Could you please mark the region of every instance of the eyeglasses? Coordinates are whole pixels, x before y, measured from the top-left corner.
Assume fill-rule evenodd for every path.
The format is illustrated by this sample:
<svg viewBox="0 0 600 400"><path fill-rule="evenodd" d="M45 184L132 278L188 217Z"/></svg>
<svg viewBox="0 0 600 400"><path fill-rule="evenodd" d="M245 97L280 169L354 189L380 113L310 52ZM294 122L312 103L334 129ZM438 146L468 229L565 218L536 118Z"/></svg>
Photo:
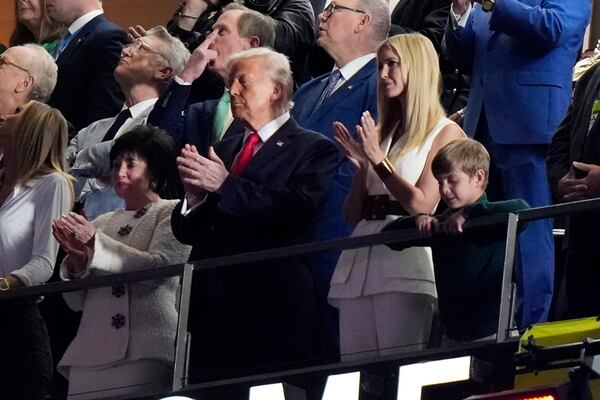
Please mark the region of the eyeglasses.
<svg viewBox="0 0 600 400"><path fill-rule="evenodd" d="M170 60L163 54L153 49L152 48L151 46L144 42L141 38L137 38L132 42L124 46L124 48L130 49L131 51L136 52L141 48L147 52L159 55L160 56L170 65Z"/></svg>
<svg viewBox="0 0 600 400"><path fill-rule="evenodd" d="M12 66L24 72L29 76L31 76L31 74L26 68L22 67L15 63L8 60L5 56L1 55L0 56L0 68L1 68L6 65Z"/></svg>
<svg viewBox="0 0 600 400"><path fill-rule="evenodd" d="M342 10L346 10L358 13L366 14L366 12L362 10L344 6L336 4L335 2L331 2L328 6L323 9L323 13L326 18L329 18L333 14L336 9Z"/></svg>

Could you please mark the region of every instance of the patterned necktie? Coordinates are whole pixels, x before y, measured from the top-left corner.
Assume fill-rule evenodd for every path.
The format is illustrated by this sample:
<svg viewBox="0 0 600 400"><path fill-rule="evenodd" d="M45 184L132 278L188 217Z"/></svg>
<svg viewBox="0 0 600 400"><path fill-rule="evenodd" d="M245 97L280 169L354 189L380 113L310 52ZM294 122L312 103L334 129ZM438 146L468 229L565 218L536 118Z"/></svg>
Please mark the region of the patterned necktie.
<svg viewBox="0 0 600 400"><path fill-rule="evenodd" d="M342 74L338 68L330 73L327 84L322 93L315 107L315 110L319 108L327 97L331 95L334 89L342 77Z"/></svg>
<svg viewBox="0 0 600 400"><path fill-rule="evenodd" d="M119 113L116 118L114 122L109 129L105 135L102 141L103 142L112 140L121 127L122 127L126 120L132 117L130 110L126 108Z"/></svg>
<svg viewBox="0 0 600 400"><path fill-rule="evenodd" d="M243 171L246 167L250 161L254 153L254 150L257 144L260 140L260 137L256 131L253 131L248 137L242 149L236 162L232 169L231 174L235 176L239 176Z"/></svg>

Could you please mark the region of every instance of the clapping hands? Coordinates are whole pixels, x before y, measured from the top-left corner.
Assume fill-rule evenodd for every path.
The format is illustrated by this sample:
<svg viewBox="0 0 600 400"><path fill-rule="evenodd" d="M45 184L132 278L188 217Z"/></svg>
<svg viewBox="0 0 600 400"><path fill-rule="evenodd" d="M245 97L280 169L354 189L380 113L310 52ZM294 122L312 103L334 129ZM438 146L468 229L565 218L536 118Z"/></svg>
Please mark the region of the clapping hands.
<svg viewBox="0 0 600 400"><path fill-rule="evenodd" d="M96 232L96 228L84 215L80 215L73 212L70 212L62 217L54 220L52 226L52 231L53 235L63 249L70 257L70 265L72 270L81 270L85 268L88 262L88 253L94 246L94 241Z"/></svg>
<svg viewBox="0 0 600 400"><path fill-rule="evenodd" d="M192 206L203 199L208 192L217 192L229 174L221 159L217 155L212 147L209 148L208 158L201 156L198 152L196 147L192 145L186 144L177 160L177 164L181 180L185 190L189 206Z"/></svg>
<svg viewBox="0 0 600 400"><path fill-rule="evenodd" d="M381 149L379 143L379 134L375 122L368 111L365 111L361 117L360 124L356 126L356 138L355 140L345 126L339 122L335 122L333 126L336 140L342 147L350 161L360 170L366 170L369 163L376 165L384 159L385 155Z"/></svg>

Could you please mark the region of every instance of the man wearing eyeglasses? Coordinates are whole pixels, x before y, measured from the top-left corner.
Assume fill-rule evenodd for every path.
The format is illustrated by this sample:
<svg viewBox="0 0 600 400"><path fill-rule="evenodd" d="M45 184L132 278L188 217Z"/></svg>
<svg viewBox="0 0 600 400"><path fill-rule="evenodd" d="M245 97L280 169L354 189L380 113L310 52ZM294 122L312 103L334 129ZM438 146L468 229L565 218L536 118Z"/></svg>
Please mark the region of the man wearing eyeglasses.
<svg viewBox="0 0 600 400"><path fill-rule="evenodd" d="M336 120L350 127L358 125L363 111L369 111L373 116L377 116L376 95L377 67L374 53L377 46L387 36L390 25L389 7L385 0L336 0L329 3L319 16L320 21L317 44L327 52L335 61L335 66L332 72L311 80L299 88L294 97L295 105L291 113L301 126L319 132L332 139L334 138L333 124ZM326 201L324 217L320 223L318 239L325 240L349 236L353 228L345 220L343 205L351 185L354 169L348 160L342 160L338 167ZM319 264L315 271L319 288L319 295L326 297L329 289L329 283L340 252L332 252L320 256ZM334 310L327 308L321 315L324 325L329 326L329 335L322 335L324 354L331 355L337 353L337 324Z"/></svg>
<svg viewBox="0 0 600 400"><path fill-rule="evenodd" d="M53 59L42 47L32 44L10 47L0 55L0 116L16 113L16 109L30 100L47 101L56 84L57 76L57 67ZM0 187L2 186L4 167L0 148Z"/></svg>
<svg viewBox="0 0 600 400"><path fill-rule="evenodd" d="M83 129L72 139L67 150L67 159L71 167L70 172L77 178L76 191L88 217L92 219L99 215L113 210L122 206L122 201L114 192L109 184L110 168L109 153L115 138L136 126L145 124L148 116L159 96L165 92L176 74L180 73L187 62L190 54L181 41L172 37L163 27L156 27L147 31L144 37L137 39L123 48L119 62L114 71L114 76L125 99L125 104L120 112L115 116L97 121Z"/></svg>
<svg viewBox="0 0 600 400"><path fill-rule="evenodd" d="M105 18L100 2L96 0L46 0L46 9L48 16L53 20L68 26L68 32L59 45L55 56L59 67L58 82L49 104L59 109L70 123L78 130L97 120L115 115L123 104L123 97L118 85L112 75L119 59L121 49L128 42L125 31Z"/></svg>

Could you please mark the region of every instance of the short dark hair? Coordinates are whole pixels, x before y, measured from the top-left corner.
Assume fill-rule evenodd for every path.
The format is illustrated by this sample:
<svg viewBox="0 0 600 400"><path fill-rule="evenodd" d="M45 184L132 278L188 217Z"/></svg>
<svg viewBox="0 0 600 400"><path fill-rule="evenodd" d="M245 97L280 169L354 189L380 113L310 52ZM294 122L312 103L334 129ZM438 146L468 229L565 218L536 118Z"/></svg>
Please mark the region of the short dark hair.
<svg viewBox="0 0 600 400"><path fill-rule="evenodd" d="M111 166L117 157L127 154L135 154L146 161L150 179L154 186L154 191L162 197L160 198L170 199L179 198L182 193L182 186L180 181L176 164L176 158L177 150L173 138L167 134L165 130L149 125L139 125L120 136L115 140L110 152L110 160Z"/></svg>

